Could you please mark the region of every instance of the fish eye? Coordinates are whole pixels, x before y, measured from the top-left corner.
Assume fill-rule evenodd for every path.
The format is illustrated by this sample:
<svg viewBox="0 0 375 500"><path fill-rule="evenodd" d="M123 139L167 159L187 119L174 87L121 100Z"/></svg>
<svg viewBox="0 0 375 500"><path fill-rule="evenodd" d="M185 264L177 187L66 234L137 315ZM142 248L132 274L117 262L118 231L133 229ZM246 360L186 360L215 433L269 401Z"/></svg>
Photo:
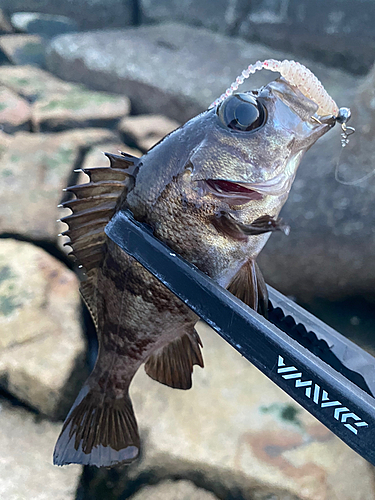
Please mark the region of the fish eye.
<svg viewBox="0 0 375 500"><path fill-rule="evenodd" d="M225 126L231 129L239 131L252 131L262 126L266 120L266 109L253 95L241 93L239 94L235 94L225 99L218 109L218 114L221 121Z"/></svg>

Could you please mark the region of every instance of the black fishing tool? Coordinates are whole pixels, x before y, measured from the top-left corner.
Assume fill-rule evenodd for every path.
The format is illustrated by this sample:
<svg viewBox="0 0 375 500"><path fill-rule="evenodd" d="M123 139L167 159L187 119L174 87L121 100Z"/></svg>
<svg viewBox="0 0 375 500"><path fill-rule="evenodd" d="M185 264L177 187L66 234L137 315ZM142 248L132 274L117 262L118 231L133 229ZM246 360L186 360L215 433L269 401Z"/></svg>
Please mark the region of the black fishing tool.
<svg viewBox="0 0 375 500"><path fill-rule="evenodd" d="M191 264L183 259L153 235L149 227L136 221L130 211L120 211L114 215L104 231L119 247L138 261L207 323L235 349L354 450L375 466L375 358L290 300L272 288L268 287L270 300L268 320L258 314Z"/></svg>

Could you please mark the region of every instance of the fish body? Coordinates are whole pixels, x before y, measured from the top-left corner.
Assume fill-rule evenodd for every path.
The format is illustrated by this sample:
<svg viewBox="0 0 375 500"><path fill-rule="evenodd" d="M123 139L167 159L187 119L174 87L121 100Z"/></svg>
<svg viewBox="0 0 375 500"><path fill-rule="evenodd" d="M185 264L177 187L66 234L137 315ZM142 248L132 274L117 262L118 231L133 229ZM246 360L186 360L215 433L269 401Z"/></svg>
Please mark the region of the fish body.
<svg viewBox="0 0 375 500"><path fill-rule="evenodd" d="M257 91L232 95L221 103L197 116L170 134L139 159L126 156L109 155L111 167L87 170L91 180L89 184L69 188L77 197L65 203L74 213L66 219L73 252L86 270L87 279L81 285L82 295L93 317L98 332L99 350L97 362L66 419L55 449L54 460L55 464L77 463L104 466L130 462L136 458L140 445L136 421L128 392L131 381L141 364L145 363L145 371L155 380L174 388L187 389L191 387L191 377L194 364L203 367L200 338L193 328L198 317L137 262L106 237L103 228L117 210L130 209L136 219L151 225L155 235L186 259L259 312L266 314L268 300L265 284L255 260L272 231L284 228L278 217L281 207L285 203L303 153L335 124L334 117L317 118L318 105L303 95L298 89L280 79Z"/></svg>

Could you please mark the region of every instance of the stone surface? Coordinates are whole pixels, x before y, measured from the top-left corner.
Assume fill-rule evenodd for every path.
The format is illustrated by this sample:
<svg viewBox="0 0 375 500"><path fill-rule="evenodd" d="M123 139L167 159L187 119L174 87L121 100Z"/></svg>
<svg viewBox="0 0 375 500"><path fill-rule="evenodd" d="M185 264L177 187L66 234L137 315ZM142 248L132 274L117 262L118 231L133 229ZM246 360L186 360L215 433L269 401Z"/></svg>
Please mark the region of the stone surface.
<svg viewBox="0 0 375 500"><path fill-rule="evenodd" d="M231 34L235 32L239 21L242 16L246 15L250 7L250 3L245 0L208 0L203 2L199 0L140 0L140 9L143 22L157 22L176 21L208 28L221 33Z"/></svg>
<svg viewBox="0 0 375 500"><path fill-rule="evenodd" d="M0 498L8 500L24 500L28 499L39 500L75 500L82 467L75 465L63 468L59 468L52 465L52 453L54 444L59 434L61 425L45 421L37 421L33 414L21 408L10 405L6 400L0 399L0 468L2 472L0 486Z"/></svg>
<svg viewBox="0 0 375 500"><path fill-rule="evenodd" d="M85 83L96 89L116 92L126 95L131 99L133 112L138 113L160 113L176 120L181 123L203 110L230 85L237 75L253 61L272 57L283 58L292 56L272 50L260 45L250 44L240 40L218 35L202 29L194 29L183 25L169 24L122 30L102 31L80 34L70 34L57 37L52 41L47 58L49 68L53 73L70 80ZM308 63L309 66L323 82L334 98L341 96L343 100L353 87L355 79L341 72ZM267 72L256 73L242 89L256 88L275 77Z"/></svg>
<svg viewBox="0 0 375 500"><path fill-rule="evenodd" d="M62 94L71 91L72 85L64 81L37 67L27 65L25 66L0 66L0 84L4 85L31 102L47 99L49 95L58 93Z"/></svg>
<svg viewBox="0 0 375 500"><path fill-rule="evenodd" d="M2 10L1 8L0 11L0 32L1 34L8 33L12 33L13 31L12 25Z"/></svg>
<svg viewBox="0 0 375 500"><path fill-rule="evenodd" d="M156 22L177 21L209 28L222 33L235 35L279 49L289 51L302 56L355 72L365 73L373 63L375 44L375 33L373 21L375 14L375 4L373 0L354 2L347 0L330 0L323 3L312 0L262 0L255 2L244 0L208 0L204 2L197 0L140 0L140 9L143 22Z"/></svg>
<svg viewBox="0 0 375 500"><path fill-rule="evenodd" d="M10 233L25 236L33 239L55 241L57 235L60 231L57 226L56 221L61 216L57 207L62 197L62 189L71 183L73 170L85 149L92 145L116 140L117 136L107 129L89 129L75 130L53 134L36 134L20 132L10 138L3 133L0 137L0 197L2 201L0 205L0 233Z"/></svg>
<svg viewBox="0 0 375 500"><path fill-rule="evenodd" d="M139 370L131 387L131 394L143 441L142 460L129 468L127 480L134 480L143 473L162 478L173 472L174 477L200 478L201 485L221 497L252 499L257 498L300 498L304 500L327 500L335 498L342 500L373 500L375 496L372 467L279 389L210 329L201 324L199 330L204 346L205 369L194 369L193 388L188 391L177 391L161 385L147 377L143 370Z"/></svg>
<svg viewBox="0 0 375 500"><path fill-rule="evenodd" d="M375 285L375 265L374 260L375 234L374 198L375 194L374 158L375 150L375 69L364 83L352 89L353 95L349 100L339 99L341 103L352 107L352 124L358 130L350 139L349 145L341 152L338 127L325 136L306 154L300 166L288 200L281 214L291 227L290 235L284 238L274 234L258 258L259 264L268 282L286 294L293 295L303 302L309 302L318 297L333 301L355 296L373 300ZM335 180L335 170L338 164L338 177L345 182L355 181L371 173L368 178L353 185L345 185Z"/></svg>
<svg viewBox="0 0 375 500"><path fill-rule="evenodd" d="M74 0L74 2L70 0L1 0L1 6L5 13L9 14L20 11L37 12L56 15L63 15L75 20L82 29L99 29L105 27L122 27L132 23L135 15L134 8L134 2L131 0Z"/></svg>
<svg viewBox="0 0 375 500"><path fill-rule="evenodd" d="M70 32L78 31L78 26L76 22L65 16L53 15L30 12L16 12L11 17L11 22L14 28L19 31L31 34L37 34L46 37L51 37Z"/></svg>
<svg viewBox="0 0 375 500"><path fill-rule="evenodd" d="M31 124L31 110L29 105L26 100L25 100L7 88L0 85L0 121L2 130L7 133L12 133L21 130L30 130Z"/></svg>
<svg viewBox="0 0 375 500"><path fill-rule="evenodd" d="M115 128L120 119L127 115L130 110L130 103L127 97L89 90L83 86L62 81L44 70L30 66L2 66L0 70L0 83L9 88L31 102L33 130L38 131L60 131L72 128L79 128L95 126Z"/></svg>
<svg viewBox="0 0 375 500"><path fill-rule="evenodd" d="M373 63L375 46L375 33L373 21L375 14L375 2L371 0L356 2L348 0L332 0L322 3L315 0L286 0L262 0L254 3L247 2L248 12L240 21L236 33L250 40L261 42L279 49L290 51L300 56L307 57L357 73L366 73Z"/></svg>
<svg viewBox="0 0 375 500"><path fill-rule="evenodd" d="M40 66L44 65L45 51L43 40L38 35L20 34L10 34L6 35L0 36L0 49L6 56L11 63L18 65L27 65L27 64Z"/></svg>
<svg viewBox="0 0 375 500"><path fill-rule="evenodd" d="M161 115L140 115L136 116L130 116L122 119L119 125L119 129L126 139L130 139L134 143L143 151L148 151L152 146L158 142L165 136L180 126L178 122Z"/></svg>
<svg viewBox="0 0 375 500"><path fill-rule="evenodd" d="M117 96L102 92L91 91L83 87L76 85L71 85L69 90L63 92L49 93L46 97L35 102L32 109L33 121L36 130L41 131L59 131L71 128L97 126L115 128L120 119L127 115L130 110L130 101L125 97Z"/></svg>
<svg viewBox="0 0 375 500"><path fill-rule="evenodd" d="M87 374L85 367L85 343L82 335L80 320L81 305L76 276L61 263L41 249L31 244L8 239L0 239L0 385L20 400L44 414L54 418L64 416L72 403L77 392L77 385L81 383Z"/></svg>
<svg viewBox="0 0 375 500"><path fill-rule="evenodd" d="M154 486L147 486L143 488L133 496L131 496L129 500L214 500L218 498L210 492L201 488L197 488L194 484L189 481L179 480L181 481L166 481Z"/></svg>

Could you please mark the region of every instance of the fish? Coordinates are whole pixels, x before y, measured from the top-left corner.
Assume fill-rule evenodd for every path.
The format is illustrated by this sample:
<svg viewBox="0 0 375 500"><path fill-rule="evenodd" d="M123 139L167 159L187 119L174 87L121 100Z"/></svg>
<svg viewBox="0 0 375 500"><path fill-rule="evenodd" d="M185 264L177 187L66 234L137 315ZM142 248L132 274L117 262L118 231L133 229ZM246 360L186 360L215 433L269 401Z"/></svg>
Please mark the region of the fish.
<svg viewBox="0 0 375 500"><path fill-rule="evenodd" d="M202 343L194 327L198 317L161 283L106 236L104 227L118 210L129 209L138 221L148 224L159 239L259 313L266 315L268 304L267 289L256 259L272 232L289 230L278 214L287 198L303 154L336 124L337 115L322 116L318 104L282 76L257 90L232 93L166 136L139 159L126 154L105 153L110 163L108 167L84 169L90 182L66 188L75 197L62 204L73 212L63 220L70 227L64 234L69 236L73 255L85 270L85 280L81 282L80 291L93 319L99 339L98 357L94 368L67 416L54 450L54 464L59 465L74 463L104 467L130 463L137 458L140 448L139 432L129 392L131 381L141 364L152 379L173 388L188 390L192 385L193 366L203 367Z"/></svg>

